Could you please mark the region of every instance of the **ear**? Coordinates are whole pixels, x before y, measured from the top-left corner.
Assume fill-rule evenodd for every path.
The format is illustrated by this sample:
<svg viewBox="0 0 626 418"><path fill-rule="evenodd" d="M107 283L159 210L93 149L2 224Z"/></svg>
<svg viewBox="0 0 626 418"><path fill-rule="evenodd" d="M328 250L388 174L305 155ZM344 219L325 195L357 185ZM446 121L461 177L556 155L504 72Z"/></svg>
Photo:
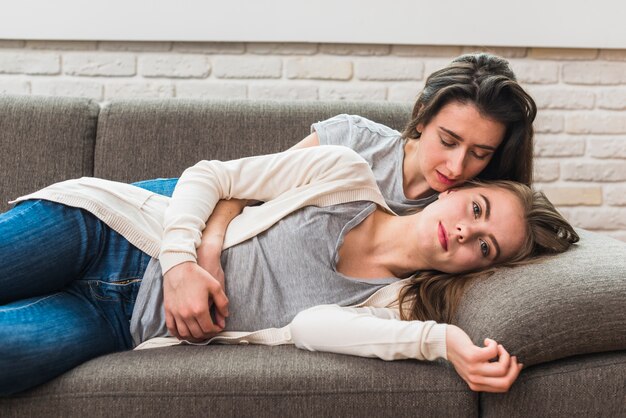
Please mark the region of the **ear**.
<svg viewBox="0 0 626 418"><path fill-rule="evenodd" d="M416 127L416 131L421 135L421 133L422 133L424 129L424 125L423 123L419 123Z"/></svg>

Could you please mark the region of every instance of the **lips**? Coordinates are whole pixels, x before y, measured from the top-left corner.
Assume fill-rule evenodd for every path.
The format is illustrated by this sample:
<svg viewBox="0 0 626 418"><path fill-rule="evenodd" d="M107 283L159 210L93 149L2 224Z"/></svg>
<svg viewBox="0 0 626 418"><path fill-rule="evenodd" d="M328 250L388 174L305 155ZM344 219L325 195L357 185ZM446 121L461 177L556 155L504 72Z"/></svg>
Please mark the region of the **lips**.
<svg viewBox="0 0 626 418"><path fill-rule="evenodd" d="M444 184L450 186L454 184L455 182L455 181L450 179L442 174L440 172L436 171L436 174L439 181Z"/></svg>
<svg viewBox="0 0 626 418"><path fill-rule="evenodd" d="M441 245L445 252L448 250L448 245L447 234L445 229L441 222L439 222L438 227L438 238Z"/></svg>

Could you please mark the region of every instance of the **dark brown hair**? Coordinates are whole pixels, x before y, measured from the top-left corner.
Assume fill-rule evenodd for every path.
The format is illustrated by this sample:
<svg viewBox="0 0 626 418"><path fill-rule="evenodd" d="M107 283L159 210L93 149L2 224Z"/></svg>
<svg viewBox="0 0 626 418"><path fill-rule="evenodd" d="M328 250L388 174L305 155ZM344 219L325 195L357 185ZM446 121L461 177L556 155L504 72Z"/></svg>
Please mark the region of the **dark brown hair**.
<svg viewBox="0 0 626 418"><path fill-rule="evenodd" d="M510 259L500 263L498 267L509 267L527 264L538 260L543 256L565 252L574 243L578 242L579 237L572 226L566 221L542 192L538 192L520 183L508 181L500 181L484 183L473 181L462 187L498 187L512 192L521 203L527 228L525 241L519 251ZM479 271L452 274L435 271L420 272L413 276L407 285L402 288L399 295L400 312L403 319L420 320L434 320L440 322L451 323L465 288L471 279L491 276L495 271L495 265Z"/></svg>
<svg viewBox="0 0 626 418"><path fill-rule="evenodd" d="M466 104L473 104L484 117L503 123L506 127L505 137L487 166L476 178L483 180L512 180L528 185L532 184L533 132L532 124L537 112L535 103L528 93L523 90L506 60L498 56L485 53L463 55L454 59L448 66L433 73L427 78L424 88L419 95L413 109L411 120L403 132L403 137L409 139L419 139L420 133L416 130L419 124L427 125L443 106L454 101Z"/></svg>

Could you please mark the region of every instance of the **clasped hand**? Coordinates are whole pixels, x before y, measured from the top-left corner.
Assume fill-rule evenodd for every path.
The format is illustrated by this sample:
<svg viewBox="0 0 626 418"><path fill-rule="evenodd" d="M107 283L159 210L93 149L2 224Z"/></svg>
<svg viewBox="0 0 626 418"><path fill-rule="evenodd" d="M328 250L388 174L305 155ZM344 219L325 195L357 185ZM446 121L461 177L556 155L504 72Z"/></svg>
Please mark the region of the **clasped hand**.
<svg viewBox="0 0 626 418"><path fill-rule="evenodd" d="M491 339L485 339L484 343L485 347L479 347L475 345L464 331L453 325L447 325L447 356L459 375L468 385L470 389L474 391L497 392L507 392L517 378L523 366L515 356L510 356L503 346ZM496 358L498 361L490 361Z"/></svg>
<svg viewBox="0 0 626 418"><path fill-rule="evenodd" d="M228 315L228 299L224 290L224 275L218 258L217 263L202 262L199 257L199 263L187 262L178 265L170 269L164 276L164 305L167 327L171 335L179 339L196 342L208 339L222 331L225 325L225 319ZM215 324L211 316L211 305L215 305ZM212 270L209 265L214 266Z"/></svg>

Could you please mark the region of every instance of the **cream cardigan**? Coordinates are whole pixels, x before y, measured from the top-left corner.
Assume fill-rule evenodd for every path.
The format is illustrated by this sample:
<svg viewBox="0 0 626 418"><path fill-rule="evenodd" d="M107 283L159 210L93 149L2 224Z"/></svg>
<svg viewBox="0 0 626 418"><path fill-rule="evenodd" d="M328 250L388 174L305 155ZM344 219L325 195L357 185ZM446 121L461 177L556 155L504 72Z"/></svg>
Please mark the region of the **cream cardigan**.
<svg viewBox="0 0 626 418"><path fill-rule="evenodd" d="M196 262L196 253L206 221L220 199L240 198L267 202L260 206L249 207L229 224L224 243L224 249L244 241L265 230L291 212L308 205L325 206L359 200L372 201L391 213L380 192L368 164L352 150L338 146L320 146L225 162L215 161L202 161L186 170L181 176L171 199L131 185L94 178L83 178L61 182L17 199L11 203L32 199L45 199L88 210L151 257L158 257L164 273L176 265L189 261ZM294 344L301 348L316 349L389 359L404 358L433 359L446 356L445 341L446 324L436 324L432 321L398 321L397 294L403 283L399 281L378 291L359 306L392 308L384 310L372 308L342 308L331 305L310 309L298 315L292 323L280 329L269 329L252 332L224 332L210 340L223 343ZM361 323L365 325L354 339L330 348L327 343L331 335L343 335L342 329L358 330ZM321 329L312 334L306 332L320 315L334 319L327 323L336 327ZM160 338L145 342L136 348L147 348L181 343L173 338ZM386 321L379 326L385 333L373 342L370 330L371 322ZM378 345L384 350L371 350ZM399 336L406 342L400 345ZM363 319L370 316L370 323Z"/></svg>

